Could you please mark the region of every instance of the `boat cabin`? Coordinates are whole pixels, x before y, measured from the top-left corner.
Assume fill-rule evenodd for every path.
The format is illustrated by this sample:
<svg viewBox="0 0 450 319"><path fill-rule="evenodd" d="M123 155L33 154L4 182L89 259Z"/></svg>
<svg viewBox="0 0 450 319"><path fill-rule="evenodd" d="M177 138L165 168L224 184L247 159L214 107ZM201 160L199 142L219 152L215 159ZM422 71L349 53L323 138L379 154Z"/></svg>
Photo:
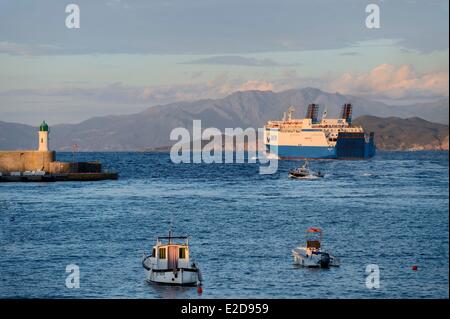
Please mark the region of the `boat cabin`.
<svg viewBox="0 0 450 319"><path fill-rule="evenodd" d="M151 258L155 258L155 263L156 269L169 269L188 268L190 267L189 258L189 253L188 236L181 236L173 237L170 231L168 236L157 237L157 243L153 248Z"/></svg>

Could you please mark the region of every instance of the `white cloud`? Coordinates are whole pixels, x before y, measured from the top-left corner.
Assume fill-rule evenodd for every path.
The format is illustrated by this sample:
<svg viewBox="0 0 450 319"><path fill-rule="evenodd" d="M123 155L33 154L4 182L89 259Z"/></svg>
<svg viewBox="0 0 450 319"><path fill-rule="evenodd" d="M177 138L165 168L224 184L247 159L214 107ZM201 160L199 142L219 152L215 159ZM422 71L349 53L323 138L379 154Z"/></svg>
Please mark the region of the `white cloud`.
<svg viewBox="0 0 450 319"><path fill-rule="evenodd" d="M395 98L404 98L432 96L437 95L448 96L449 91L449 76L448 71L442 71L419 74L411 65L403 65L398 67L388 64L381 64L370 71L365 73L346 73L331 82L328 86L329 90L344 93L349 93L359 95L366 95L370 96L374 95Z"/></svg>
<svg viewBox="0 0 450 319"><path fill-rule="evenodd" d="M249 57L230 55L225 56L215 56L193 60L191 61L181 63L184 64L191 64L214 65L236 65L241 66L264 67L270 67L293 66L300 64L281 64L270 59L266 58L260 59Z"/></svg>
<svg viewBox="0 0 450 319"><path fill-rule="evenodd" d="M209 65L207 64L214 65L232 65L253 66L278 66L279 64L272 60L268 59L259 59L240 56L234 56L230 55L228 56L214 56L181 63L184 64L202 64Z"/></svg>
<svg viewBox="0 0 450 319"><path fill-rule="evenodd" d="M335 77L326 76L315 78L302 77L300 73L289 70L280 73L281 77L270 81L263 76L254 78L236 78L227 73L223 73L207 81L189 82L166 85L138 86L130 86L119 82L101 86L93 86L88 83L78 83L64 84L60 87L40 89L25 89L0 92L0 107L3 117L8 109L12 111L11 105L15 105L16 110L21 104L23 109L27 109L32 105L36 105L35 101L41 101L42 109L62 112L61 119L70 114L70 118L88 117L100 115L136 112L152 105L165 104L174 102L221 98L237 91L257 90L278 92L290 89L306 87L314 87L333 92L379 98L415 99L420 97L429 98L440 98L448 95L448 72L430 72L421 74L417 72L409 65L397 66L382 64L367 72L361 73L348 73ZM84 106L84 112L76 111L78 106Z"/></svg>
<svg viewBox="0 0 450 319"><path fill-rule="evenodd" d="M271 83L267 81L255 80L249 80L251 81L247 81L241 85L238 89L240 91L258 90L259 91L273 91L275 86Z"/></svg>
<svg viewBox="0 0 450 319"><path fill-rule="evenodd" d="M222 73L206 82L180 83L168 85L140 86L128 86L121 83L113 83L108 85L95 87L79 86L73 86L56 88L12 90L0 92L0 96L21 96L74 97L92 101L134 103L149 105L160 104L181 101L190 101L211 98L220 98L237 91L259 90L264 91L280 91L308 86L315 87L333 92L373 97L405 98L426 97L437 97L448 96L449 75L446 71L418 74L410 64L397 67L389 64L383 64L366 73L346 73L334 78L326 77L306 78L291 70L282 71L283 78L269 81L263 78L255 79L247 79L233 78L227 73Z"/></svg>
<svg viewBox="0 0 450 319"><path fill-rule="evenodd" d="M0 53L4 53L12 55L19 55L28 56L48 54L53 54L59 52L60 48L54 45L40 44L21 44L13 42L4 41L0 41Z"/></svg>
<svg viewBox="0 0 450 319"><path fill-rule="evenodd" d="M402 39L400 45L408 49L416 49L422 52L448 49L448 0L425 1L383 1L382 16L382 28L375 32L364 27L365 5L358 0L344 6L340 1L281 1L248 0L244 2L239 0L211 1L161 0L157 1L141 0L104 0L100 1L80 0L75 1L82 8L81 28L74 34L62 26L64 21L57 17L64 13L61 1L41 0L26 11L21 1L8 1L8 5L2 5L2 17L0 23L0 40L25 44L48 43L62 47L60 54L139 53L227 55L252 54L258 52L317 50L348 48L364 40Z"/></svg>

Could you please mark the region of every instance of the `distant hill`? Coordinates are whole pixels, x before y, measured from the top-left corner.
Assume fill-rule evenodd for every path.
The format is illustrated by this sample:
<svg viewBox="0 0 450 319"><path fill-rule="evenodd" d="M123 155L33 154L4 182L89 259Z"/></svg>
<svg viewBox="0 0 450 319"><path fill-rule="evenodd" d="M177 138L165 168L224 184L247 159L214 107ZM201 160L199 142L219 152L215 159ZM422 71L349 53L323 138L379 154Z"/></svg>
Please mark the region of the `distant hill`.
<svg viewBox="0 0 450 319"><path fill-rule="evenodd" d="M448 125L432 123L416 117L407 119L403 119L395 117L382 118L371 116L362 116L354 121L354 124L363 126L368 131L374 131L376 135L375 140L378 149L387 150L448 150L449 146L449 129Z"/></svg>
<svg viewBox="0 0 450 319"><path fill-rule="evenodd" d="M354 118L364 115L368 115L380 117L392 116L401 117L410 117L422 114L424 119L439 118L443 121L448 121L448 99L428 105L423 104L410 106L390 106L380 102L337 93L328 93L312 87L275 93L270 91L253 91L237 92L221 99L211 99L188 102L181 102L151 107L137 114L99 117L92 118L77 124L50 125L50 146L57 150L70 151L73 144L78 144L82 151L129 151L164 147L172 144L169 138L171 130L178 127L192 128L192 119L202 119L202 128L215 127L221 130L227 127L262 127L267 120L274 119L280 119L290 105L294 106L296 111L294 116L300 117L304 116L308 104L317 102L321 107L321 113L326 106L329 118L338 115L341 104L351 102L354 106ZM28 149L37 147L36 128L20 124L0 122L0 149Z"/></svg>
<svg viewBox="0 0 450 319"><path fill-rule="evenodd" d="M28 125L13 123L9 123L0 121L0 150L32 149L38 149L38 137L37 128Z"/></svg>
<svg viewBox="0 0 450 319"><path fill-rule="evenodd" d="M399 108L391 114L387 114L383 117L391 116L395 116L403 118L418 117L426 120L432 122L444 124L449 124L449 99L445 98L433 102L421 103L416 103L411 105L403 106L393 106L394 109Z"/></svg>

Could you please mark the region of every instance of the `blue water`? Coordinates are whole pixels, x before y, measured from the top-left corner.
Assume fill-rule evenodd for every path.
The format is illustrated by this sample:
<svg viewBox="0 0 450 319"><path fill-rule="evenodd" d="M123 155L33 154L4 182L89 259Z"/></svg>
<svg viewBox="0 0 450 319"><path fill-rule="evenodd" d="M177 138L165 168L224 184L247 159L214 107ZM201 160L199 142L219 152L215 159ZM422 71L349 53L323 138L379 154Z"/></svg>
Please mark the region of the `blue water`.
<svg viewBox="0 0 450 319"><path fill-rule="evenodd" d="M280 162L278 173L273 175L258 175L258 164L172 164L168 154L142 153L79 153L77 160L101 160L106 168L120 172L119 181L47 183L0 183L0 297L175 298L389 298L449 298L449 268L449 186L448 171L449 161L447 152L415 152L411 153L380 153L370 161L315 161L311 163L313 169L321 169L328 174L324 179L301 181L287 179L287 171L299 162ZM157 235L166 234L171 219L176 233L191 235L191 253L202 269L204 280L203 296L197 295L196 289L162 286L147 284L140 259L144 250L150 251ZM324 245L341 259L342 267L325 270L304 269L293 267L291 249L304 242L305 229L311 226L324 228ZM365 287L366 276L365 269L367 264L378 264L380 271L380 289L369 289ZM80 266L80 289L68 289L65 285L67 264ZM71 160L71 153L58 154L58 160ZM412 271L411 265L418 265L418 271Z"/></svg>

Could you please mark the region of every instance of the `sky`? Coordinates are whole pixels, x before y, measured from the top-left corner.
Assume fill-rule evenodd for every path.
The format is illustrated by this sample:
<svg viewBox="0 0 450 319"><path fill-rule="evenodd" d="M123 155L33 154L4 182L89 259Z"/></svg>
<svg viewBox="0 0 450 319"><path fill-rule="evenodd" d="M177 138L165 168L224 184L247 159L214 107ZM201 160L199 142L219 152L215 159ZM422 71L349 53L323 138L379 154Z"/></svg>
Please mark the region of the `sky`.
<svg viewBox="0 0 450 319"><path fill-rule="evenodd" d="M290 0L103 0L0 0L0 120L36 125L44 119L51 124L79 122L94 116L135 113L151 106L181 101L223 97L235 91L256 90L280 91L305 87L316 87L326 91L357 95L397 103L448 98L449 56L449 1L394 0L376 1L352 0L322 0L312 1ZM72 2L80 7L80 28L67 29L65 8ZM366 28L366 6L373 3L380 7L380 28Z"/></svg>

